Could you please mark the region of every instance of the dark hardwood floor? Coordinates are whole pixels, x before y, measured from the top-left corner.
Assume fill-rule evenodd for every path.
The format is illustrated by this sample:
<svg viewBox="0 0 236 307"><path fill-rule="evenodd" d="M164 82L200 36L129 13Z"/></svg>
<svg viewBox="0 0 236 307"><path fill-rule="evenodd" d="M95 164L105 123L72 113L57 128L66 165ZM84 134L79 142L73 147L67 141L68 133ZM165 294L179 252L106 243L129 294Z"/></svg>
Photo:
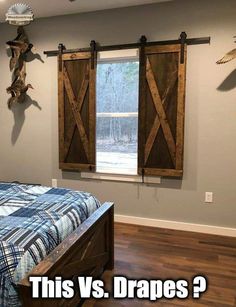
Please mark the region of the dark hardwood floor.
<svg viewBox="0 0 236 307"><path fill-rule="evenodd" d="M115 224L115 268L114 272L105 273L103 279L106 283L106 287L108 291L111 289L111 280L113 275L123 275L135 279L185 279L192 283L192 278L197 275L204 275L208 280L208 288L206 292L202 294L199 300L187 299L183 300L177 299L171 300L161 299L154 303L144 300L129 300L131 299L117 300L112 299L106 300L90 300L83 305L87 307L112 306L195 306L212 306L217 307L236 306L236 238L225 237L178 231L122 224Z"/></svg>

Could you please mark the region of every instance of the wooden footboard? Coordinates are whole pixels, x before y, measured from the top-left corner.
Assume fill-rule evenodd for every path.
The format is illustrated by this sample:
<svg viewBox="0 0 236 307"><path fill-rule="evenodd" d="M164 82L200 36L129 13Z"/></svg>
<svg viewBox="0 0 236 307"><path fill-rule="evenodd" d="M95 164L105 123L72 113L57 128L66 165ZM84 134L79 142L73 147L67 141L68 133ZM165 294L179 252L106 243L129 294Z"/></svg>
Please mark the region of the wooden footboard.
<svg viewBox="0 0 236 307"><path fill-rule="evenodd" d="M100 277L104 270L112 270L114 266L114 207L113 203L105 203L97 210L67 238L54 250L29 273L27 277L18 283L20 297L24 307L65 306L78 306L78 304L82 302L77 292L74 298L70 300L60 299L32 299L31 294L32 293L31 284L28 279L29 276L46 276L50 279L54 279L55 276L60 276L64 279L68 279L72 280L79 276L89 276Z"/></svg>

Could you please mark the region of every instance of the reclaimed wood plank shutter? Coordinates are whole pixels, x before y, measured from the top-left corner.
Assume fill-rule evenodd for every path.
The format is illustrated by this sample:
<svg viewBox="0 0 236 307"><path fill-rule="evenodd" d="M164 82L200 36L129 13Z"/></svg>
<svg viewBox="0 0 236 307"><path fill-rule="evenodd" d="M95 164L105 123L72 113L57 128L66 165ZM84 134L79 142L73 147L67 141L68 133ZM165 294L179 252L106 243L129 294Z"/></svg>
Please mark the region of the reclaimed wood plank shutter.
<svg viewBox="0 0 236 307"><path fill-rule="evenodd" d="M77 53L59 54L58 60L59 62L59 143L59 159L60 169L65 170L95 170L95 122L96 118L95 107L95 90L96 72L95 57L94 52L79 52Z"/></svg>
<svg viewBox="0 0 236 307"><path fill-rule="evenodd" d="M178 177L183 176L183 159L184 137L184 120L186 61L186 45L181 48L181 44L157 46L146 46L141 47L140 56L140 90L139 113L138 172L143 175L148 175ZM181 50L183 52L181 57Z"/></svg>

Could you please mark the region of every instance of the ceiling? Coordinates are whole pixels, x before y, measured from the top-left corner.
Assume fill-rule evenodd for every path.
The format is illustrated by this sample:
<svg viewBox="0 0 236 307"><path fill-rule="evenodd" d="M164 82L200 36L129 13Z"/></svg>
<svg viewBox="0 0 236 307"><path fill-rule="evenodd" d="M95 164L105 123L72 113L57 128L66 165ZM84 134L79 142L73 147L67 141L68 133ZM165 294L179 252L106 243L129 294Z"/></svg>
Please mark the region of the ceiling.
<svg viewBox="0 0 236 307"><path fill-rule="evenodd" d="M30 5L34 12L35 18L55 16L60 15L73 14L81 12L85 12L117 8L155 3L165 2L173 0L108 0L78 0L71 2L68 0L23 0L0 0L0 21L3 22L5 21L5 14L10 6L16 3L20 3L22 2Z"/></svg>

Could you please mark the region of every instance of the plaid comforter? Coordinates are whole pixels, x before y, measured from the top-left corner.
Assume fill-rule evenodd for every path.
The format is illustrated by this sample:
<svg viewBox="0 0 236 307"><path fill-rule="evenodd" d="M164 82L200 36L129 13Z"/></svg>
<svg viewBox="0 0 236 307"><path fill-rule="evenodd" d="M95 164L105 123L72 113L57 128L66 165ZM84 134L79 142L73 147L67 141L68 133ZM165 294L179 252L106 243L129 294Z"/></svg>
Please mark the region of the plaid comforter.
<svg viewBox="0 0 236 307"><path fill-rule="evenodd" d="M76 192L71 190L38 186L0 183L0 307L11 306L21 306L16 289L17 283L35 266L71 233L100 206L99 201L90 194L83 192Z"/></svg>

